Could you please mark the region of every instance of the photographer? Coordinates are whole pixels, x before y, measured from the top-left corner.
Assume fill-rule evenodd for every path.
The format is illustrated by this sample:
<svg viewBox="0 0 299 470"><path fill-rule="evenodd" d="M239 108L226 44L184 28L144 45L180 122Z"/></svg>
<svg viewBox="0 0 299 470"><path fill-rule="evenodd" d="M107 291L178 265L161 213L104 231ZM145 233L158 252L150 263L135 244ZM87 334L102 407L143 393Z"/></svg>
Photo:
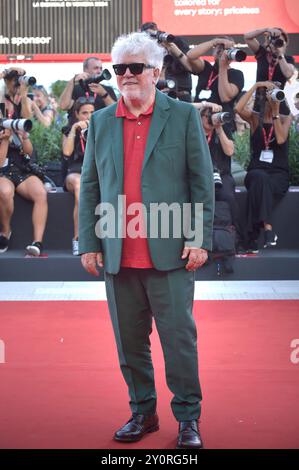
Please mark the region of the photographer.
<svg viewBox="0 0 299 470"><path fill-rule="evenodd" d="M248 252L258 253L258 246L257 242L261 227L264 228L264 248L276 246L278 236L273 232L272 219L273 204L279 201L288 190L289 182L288 147L288 136L291 123L291 116L284 116L278 113L280 103L277 98L277 93L284 93L272 82L256 82L252 88L241 97L236 106L236 112L249 123L251 134L250 140L251 150L251 159L247 169L247 174L245 180L245 185L247 189L247 221L248 243ZM260 89L260 95L264 97L264 113L261 117L255 112L246 107L254 92Z"/></svg>
<svg viewBox="0 0 299 470"><path fill-rule="evenodd" d="M81 97L76 100L74 107L75 119L73 126L67 126L61 130L64 134L62 148L63 156L64 184L64 188L68 191L74 194L75 203L74 206L73 218L74 222L74 237L72 241L72 251L74 256L78 256L78 206L80 187L80 178L86 143L88 125L92 113L94 112L95 108L92 98Z"/></svg>
<svg viewBox="0 0 299 470"><path fill-rule="evenodd" d="M238 221L238 207L235 196L235 182L231 172L231 159L234 153L234 144L231 133L224 130L223 126L226 120L233 118L232 114L229 119L228 113L222 113L222 106L209 102L204 101L200 103L194 103L194 106L200 110L204 130L208 142L214 170L215 196L216 201L226 201L229 206L233 224L236 228L238 239L238 243L241 244L243 238Z"/></svg>
<svg viewBox="0 0 299 470"><path fill-rule="evenodd" d="M32 87L33 95L33 99L31 104L34 117L45 127L49 127L53 123L55 116L55 111L50 103L49 96L46 90L43 85L35 85Z"/></svg>
<svg viewBox="0 0 299 470"><path fill-rule="evenodd" d="M100 59L96 57L89 57L83 61L83 72L74 76L68 83L59 100L59 105L62 110L69 110L68 116L70 121L74 102L80 97L94 97L95 110L101 109L117 101L113 88L109 86L103 85L100 83L89 83L85 88L84 81L88 81L92 77L97 77L102 74L103 70L102 67L102 63ZM79 84L83 84L83 87Z"/></svg>
<svg viewBox="0 0 299 470"><path fill-rule="evenodd" d="M241 71L230 67L231 57L235 54L229 54L230 49L234 47L234 43L232 39L228 37L220 37L203 43L196 46L187 53L188 58L192 64L193 72L198 75L198 80L194 102L200 101L200 94L202 90L206 90L210 91L209 101L221 105L224 112L233 112L234 101L244 86L244 77ZM201 55L206 55L210 49L213 49L213 55L215 59L214 65L200 58ZM247 56L243 51L237 50L238 60ZM233 130L235 129L233 123L229 126Z"/></svg>
<svg viewBox="0 0 299 470"><path fill-rule="evenodd" d="M26 124L22 130L14 131L9 128L0 127L0 221L2 228L0 236L0 253L4 253L8 248L9 242L11 235L11 226L10 224L14 209L14 196L15 192L26 199L31 200L33 204L32 220L33 226L33 242L25 248L27 253L33 256L39 256L42 251L42 242L48 213L47 194L42 181L42 176L37 170L35 164L31 165L30 160L33 149L28 134L25 130ZM22 127L22 123L18 122L19 127Z"/></svg>
<svg viewBox="0 0 299 470"><path fill-rule="evenodd" d="M280 83L280 88L283 89L287 80L291 78L295 70L293 57L285 54L288 42L288 38L287 33L280 28L265 28L249 32L244 35L244 38L250 49L254 52L257 63L256 81L271 81ZM289 109L284 101L280 106L280 113L286 115L290 113ZM258 90L257 91L254 110L258 112L260 111L260 96ZM261 46L257 38L263 35L265 40Z"/></svg>
<svg viewBox="0 0 299 470"><path fill-rule="evenodd" d="M23 69L15 67L7 68L0 74L0 78L3 78L5 83L4 108L3 115L11 119L26 118L32 118L31 103L27 95L28 91L28 86L35 83L36 81L34 77L26 77Z"/></svg>
<svg viewBox="0 0 299 470"><path fill-rule="evenodd" d="M190 102L192 101L191 94L192 86L191 71L191 67L187 58L186 54L189 50L189 46L180 37L171 35L158 30L157 24L153 22L149 22L141 25L141 31L147 32L151 37L157 39L160 45L164 47L165 53L162 72L161 75L161 79L172 80L176 83L175 94L173 89L173 92L171 96L177 98L182 101Z"/></svg>

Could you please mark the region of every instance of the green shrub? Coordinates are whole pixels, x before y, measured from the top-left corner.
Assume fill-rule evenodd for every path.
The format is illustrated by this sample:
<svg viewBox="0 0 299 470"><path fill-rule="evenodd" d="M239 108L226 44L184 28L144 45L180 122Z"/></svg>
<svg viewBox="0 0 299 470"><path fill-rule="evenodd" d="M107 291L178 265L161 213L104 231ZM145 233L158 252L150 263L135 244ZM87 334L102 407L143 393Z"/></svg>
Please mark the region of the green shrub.
<svg viewBox="0 0 299 470"><path fill-rule="evenodd" d="M30 139L36 151L37 155L37 159L38 163L43 164L50 162L56 162L60 161L61 155L62 134L61 129L61 124L54 123L48 127L44 127L40 122L34 121L32 129L30 133Z"/></svg>
<svg viewBox="0 0 299 470"><path fill-rule="evenodd" d="M63 80L58 80L54 82L53 82L50 87L51 92L53 95L57 100L59 99L67 84L67 81Z"/></svg>
<svg viewBox="0 0 299 470"><path fill-rule="evenodd" d="M244 133L240 135L241 134L234 133L234 145L235 149L234 156L234 160L238 162L243 168L245 170L246 170L250 160L250 133L249 129L246 129Z"/></svg>

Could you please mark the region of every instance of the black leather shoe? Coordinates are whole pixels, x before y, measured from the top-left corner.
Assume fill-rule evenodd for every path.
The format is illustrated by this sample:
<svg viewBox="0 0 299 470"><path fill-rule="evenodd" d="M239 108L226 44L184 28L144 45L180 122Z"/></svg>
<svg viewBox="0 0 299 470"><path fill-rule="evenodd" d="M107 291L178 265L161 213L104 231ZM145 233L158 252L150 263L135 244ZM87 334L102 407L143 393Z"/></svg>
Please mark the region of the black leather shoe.
<svg viewBox="0 0 299 470"><path fill-rule="evenodd" d="M134 442L138 441L147 433L155 432L159 430L159 420L157 414L147 416L142 414L138 414L132 416L130 420L121 428L116 432L114 436L114 440L124 442Z"/></svg>
<svg viewBox="0 0 299 470"><path fill-rule="evenodd" d="M177 449L199 449L203 448L203 445L198 426L197 420L193 420L191 421L181 421L179 424L179 432L177 444Z"/></svg>

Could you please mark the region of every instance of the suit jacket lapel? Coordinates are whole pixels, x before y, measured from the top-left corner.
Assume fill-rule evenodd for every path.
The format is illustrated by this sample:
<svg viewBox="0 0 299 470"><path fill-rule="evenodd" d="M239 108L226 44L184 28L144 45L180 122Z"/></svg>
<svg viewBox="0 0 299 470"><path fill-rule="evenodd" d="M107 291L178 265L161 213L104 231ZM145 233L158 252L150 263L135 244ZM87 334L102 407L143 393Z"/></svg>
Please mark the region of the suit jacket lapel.
<svg viewBox="0 0 299 470"><path fill-rule="evenodd" d="M108 125L110 129L110 133L112 145L112 154L113 158L118 181L119 188L119 192L122 193L123 189L123 162L124 158L123 141L123 118L116 118L114 113L108 121Z"/></svg>
<svg viewBox="0 0 299 470"><path fill-rule="evenodd" d="M165 95L157 90L156 93L156 100L150 128L148 136L144 159L143 164L143 171L159 138L169 117L169 110L170 106Z"/></svg>

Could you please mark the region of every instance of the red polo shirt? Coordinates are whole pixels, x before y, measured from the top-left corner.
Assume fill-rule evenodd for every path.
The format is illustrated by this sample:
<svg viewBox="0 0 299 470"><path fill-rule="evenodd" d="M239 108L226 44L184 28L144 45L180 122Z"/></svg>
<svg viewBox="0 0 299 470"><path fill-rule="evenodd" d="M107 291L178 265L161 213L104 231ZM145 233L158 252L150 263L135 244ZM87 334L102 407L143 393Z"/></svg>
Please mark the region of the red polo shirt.
<svg viewBox="0 0 299 470"><path fill-rule="evenodd" d="M125 105L122 97L118 103L116 111L116 118L123 118L124 165L124 186L123 193L126 197L126 201L125 214L127 214L127 209L130 204L135 203L142 203L141 179L142 175L142 168L149 129L150 127L154 104L154 102L148 110L137 117L129 112ZM130 238L125 230L126 235L123 241L121 264L122 267L139 268L154 268L150 255L147 239L139 236L136 238ZM130 221L136 217L140 220L140 215L137 210L134 215L126 215L126 230ZM142 227L137 226L136 229L140 234Z"/></svg>

